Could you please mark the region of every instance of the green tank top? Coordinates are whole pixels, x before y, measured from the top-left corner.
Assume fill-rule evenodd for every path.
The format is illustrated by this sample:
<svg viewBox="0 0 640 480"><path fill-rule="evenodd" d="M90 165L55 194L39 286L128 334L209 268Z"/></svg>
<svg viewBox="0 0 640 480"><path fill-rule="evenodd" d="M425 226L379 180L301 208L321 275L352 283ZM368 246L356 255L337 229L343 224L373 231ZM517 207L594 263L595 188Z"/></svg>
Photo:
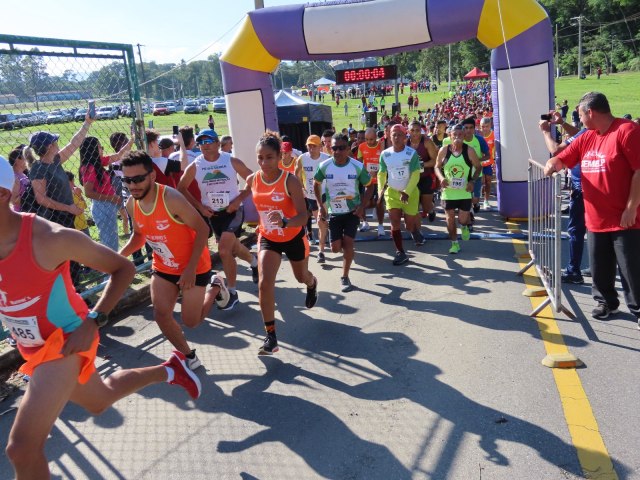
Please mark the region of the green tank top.
<svg viewBox="0 0 640 480"><path fill-rule="evenodd" d="M451 150L448 150L443 169L443 173L450 185L442 191L442 198L446 200L460 200L472 198L472 192L467 192L466 189L471 173L470 161L467 152L468 146L465 144L460 155L456 156L451 153Z"/></svg>

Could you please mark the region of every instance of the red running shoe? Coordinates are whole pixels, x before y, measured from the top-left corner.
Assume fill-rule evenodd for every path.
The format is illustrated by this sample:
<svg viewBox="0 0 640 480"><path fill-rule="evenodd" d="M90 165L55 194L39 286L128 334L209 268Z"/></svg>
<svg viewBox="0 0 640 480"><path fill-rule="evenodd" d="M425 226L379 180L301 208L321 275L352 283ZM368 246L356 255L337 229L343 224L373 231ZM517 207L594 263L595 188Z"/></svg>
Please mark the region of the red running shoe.
<svg viewBox="0 0 640 480"><path fill-rule="evenodd" d="M201 383L198 377L189 369L185 355L178 351L173 351L171 358L162 364L172 369L174 373L174 377L170 384L182 386L193 400L197 399L201 393Z"/></svg>

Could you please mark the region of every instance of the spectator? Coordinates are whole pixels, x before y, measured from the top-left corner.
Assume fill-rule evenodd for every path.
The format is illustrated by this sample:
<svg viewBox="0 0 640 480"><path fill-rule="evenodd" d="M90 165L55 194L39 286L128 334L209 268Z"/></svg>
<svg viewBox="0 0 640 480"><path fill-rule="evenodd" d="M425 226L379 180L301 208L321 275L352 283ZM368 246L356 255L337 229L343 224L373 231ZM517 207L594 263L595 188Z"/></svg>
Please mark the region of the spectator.
<svg viewBox="0 0 640 480"><path fill-rule="evenodd" d="M153 129L147 129L146 134L149 154L152 158L154 171L156 172L156 182L176 189L177 183L176 175L177 177L182 170L182 166L180 160L169 160L167 157L163 156L159 144L159 135L157 131Z"/></svg>
<svg viewBox="0 0 640 480"><path fill-rule="evenodd" d="M225 135L220 138L220 150L231 154L232 153L233 145L233 141L231 136L229 135Z"/></svg>
<svg viewBox="0 0 640 480"><path fill-rule="evenodd" d="M115 132L110 135L110 144L112 148L118 154L116 159L110 157L109 172L111 177L111 181L117 195L121 197L122 201L119 207L119 214L122 220L124 235L130 235L130 223L126 209L124 204L127 197L121 181L122 175L121 160L122 156L130 151L134 141L134 134L129 139L126 134L122 132Z"/></svg>
<svg viewBox="0 0 640 480"><path fill-rule="evenodd" d="M100 243L115 251L118 251L118 237L117 212L122 200L111 183L111 179L103 165L109 161L109 157L102 156L103 148L99 141L96 137L86 137L80 147L80 157L81 163L79 171L80 184L84 186L85 195L92 200L91 207L92 217L99 231Z"/></svg>
<svg viewBox="0 0 640 480"><path fill-rule="evenodd" d="M30 182L28 177L25 172L27 172L27 164L23 152L25 148L25 145L19 145L11 151L8 157L8 160L13 169L16 181L13 189L11 202L13 206L14 211L19 212L21 211L21 204L23 196L27 193L27 190L30 186Z"/></svg>
<svg viewBox="0 0 640 480"><path fill-rule="evenodd" d="M215 130L215 122L212 115L209 115L208 120L208 128L212 130Z"/></svg>

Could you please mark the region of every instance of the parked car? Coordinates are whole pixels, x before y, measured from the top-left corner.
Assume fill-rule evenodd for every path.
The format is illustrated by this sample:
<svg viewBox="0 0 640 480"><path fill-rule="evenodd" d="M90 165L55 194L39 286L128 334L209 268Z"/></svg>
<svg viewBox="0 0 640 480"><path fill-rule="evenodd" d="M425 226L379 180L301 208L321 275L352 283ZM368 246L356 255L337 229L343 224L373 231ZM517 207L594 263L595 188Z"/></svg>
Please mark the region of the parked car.
<svg viewBox="0 0 640 480"><path fill-rule="evenodd" d="M119 112L118 107L114 106L104 106L96 109L96 120L116 119L120 118L119 117Z"/></svg>
<svg viewBox="0 0 640 480"><path fill-rule="evenodd" d="M11 130L19 126L16 115L12 114L0 114L0 129L7 130Z"/></svg>
<svg viewBox="0 0 640 480"><path fill-rule="evenodd" d="M62 109L57 109L52 111L51 111L47 117L46 122L48 124L63 123L74 120L69 111Z"/></svg>
<svg viewBox="0 0 640 480"><path fill-rule="evenodd" d="M155 103L153 107L153 114L154 116L165 115L169 115L169 112L165 103Z"/></svg>
<svg viewBox="0 0 640 480"><path fill-rule="evenodd" d="M226 113L226 101L225 97L215 97L213 100L213 112L224 113Z"/></svg>
<svg viewBox="0 0 640 480"><path fill-rule="evenodd" d="M201 113L202 111L201 105L196 101L187 101L184 108L184 113L187 114L194 114Z"/></svg>
<svg viewBox="0 0 640 480"><path fill-rule="evenodd" d="M17 119L17 126L21 128L29 126L33 126L37 124L37 118L31 113L22 113L24 114L20 114L16 115Z"/></svg>
<svg viewBox="0 0 640 480"><path fill-rule="evenodd" d="M167 110L169 114L176 113L177 111L177 107L175 103L173 102L166 102L166 104Z"/></svg>
<svg viewBox="0 0 640 480"><path fill-rule="evenodd" d="M37 111L32 113L35 117L37 122L36 125L45 124L47 119L48 113L49 112L43 111Z"/></svg>
<svg viewBox="0 0 640 480"><path fill-rule="evenodd" d="M208 111L208 103L206 99L201 99L197 101L200 105L201 109L201 111Z"/></svg>
<svg viewBox="0 0 640 480"><path fill-rule="evenodd" d="M74 121L78 121L82 122L85 119L88 109L84 108L80 108L82 109L78 109L74 115Z"/></svg>

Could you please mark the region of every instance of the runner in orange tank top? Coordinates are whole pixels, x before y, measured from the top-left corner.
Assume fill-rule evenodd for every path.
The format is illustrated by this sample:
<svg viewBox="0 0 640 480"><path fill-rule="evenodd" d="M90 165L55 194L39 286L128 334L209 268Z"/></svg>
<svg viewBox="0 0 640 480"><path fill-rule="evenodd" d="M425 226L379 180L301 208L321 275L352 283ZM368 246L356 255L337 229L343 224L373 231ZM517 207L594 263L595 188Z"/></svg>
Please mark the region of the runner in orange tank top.
<svg viewBox="0 0 640 480"><path fill-rule="evenodd" d="M151 292L155 320L163 333L176 349L186 356L190 369L198 368L201 364L195 353L189 346L182 330L174 318L173 313L178 296L182 290L181 320L189 329L200 325L217 298L219 307L224 307L229 298L229 293L222 278L218 275L212 276L210 256L207 246L209 229L203 219L182 194L172 188L155 183L155 173L151 157L144 152L133 152L122 160L123 180L132 195L126 206L133 223L133 235L119 253L126 256L141 248L147 242L153 249Z"/></svg>
<svg viewBox="0 0 640 480"><path fill-rule="evenodd" d="M488 117L483 117L480 122L481 132L489 147L489 159L482 162L483 172L483 179L484 195L483 210L489 210L490 208L489 200L491 192L492 181L494 172L493 171L493 166L495 163L495 135L492 126L492 118Z"/></svg>
<svg viewBox="0 0 640 480"><path fill-rule="evenodd" d="M282 170L289 173L295 174L296 158L293 154L293 146L291 142L282 142L281 153L281 158L277 166Z"/></svg>
<svg viewBox="0 0 640 480"><path fill-rule="evenodd" d="M308 269L309 243L304 228L307 222L308 214L301 182L295 175L282 171L278 166L281 153L281 145L277 134L267 131L260 139L257 146L257 160L260 170L248 177L245 189L234 202L240 202L251 195L260 217L258 249L259 275L259 303L267 335L259 351L259 355L271 355L279 350L277 341L275 325L275 283L283 252L287 255L297 281L306 285L307 289L305 304L307 308L312 308L317 300L317 280Z"/></svg>
<svg viewBox="0 0 640 480"><path fill-rule="evenodd" d="M70 400L93 414L100 414L117 401L149 385L166 381L184 387L193 399L200 395L200 381L187 367L184 356L176 351L165 364L144 368L117 370L104 380L99 376L94 365L99 339L98 328L108 323L108 315L134 278L135 268L131 262L104 246L97 244L82 232L66 228L33 215L14 212L11 207L12 189L15 181L13 169L5 159L0 156L0 319L10 331L26 363L20 368L31 377L17 411L6 445L6 453L18 479L44 479L50 476L44 445L60 412ZM70 261L76 261L111 276L102 296L90 313L81 296L76 293L70 278ZM3 477L11 476L6 470Z"/></svg>

